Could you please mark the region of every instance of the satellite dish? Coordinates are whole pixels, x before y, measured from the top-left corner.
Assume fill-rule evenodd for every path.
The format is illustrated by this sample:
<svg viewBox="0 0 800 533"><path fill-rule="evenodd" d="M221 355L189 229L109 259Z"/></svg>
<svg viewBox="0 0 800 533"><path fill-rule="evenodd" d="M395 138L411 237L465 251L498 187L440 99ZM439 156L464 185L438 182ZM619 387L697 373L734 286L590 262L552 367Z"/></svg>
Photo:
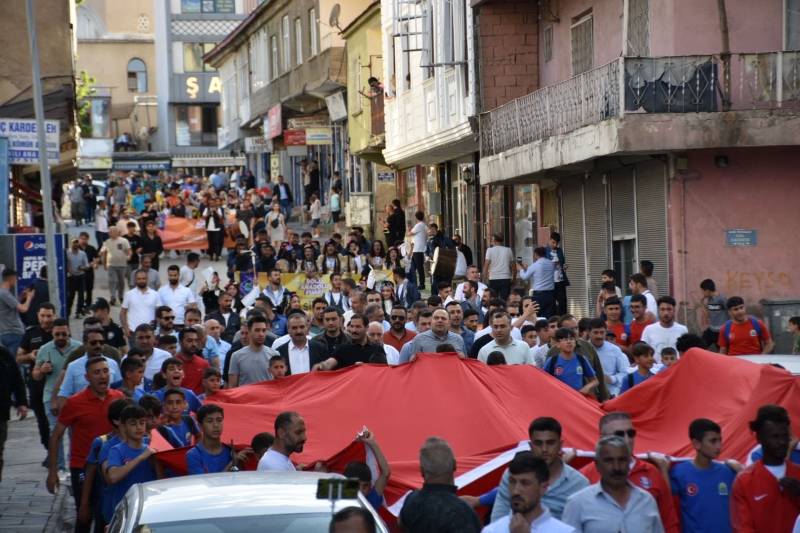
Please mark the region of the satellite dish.
<svg viewBox="0 0 800 533"><path fill-rule="evenodd" d="M336 27L341 30L339 27L339 18L341 9L339 3L333 5L330 15L329 20L329 26Z"/></svg>

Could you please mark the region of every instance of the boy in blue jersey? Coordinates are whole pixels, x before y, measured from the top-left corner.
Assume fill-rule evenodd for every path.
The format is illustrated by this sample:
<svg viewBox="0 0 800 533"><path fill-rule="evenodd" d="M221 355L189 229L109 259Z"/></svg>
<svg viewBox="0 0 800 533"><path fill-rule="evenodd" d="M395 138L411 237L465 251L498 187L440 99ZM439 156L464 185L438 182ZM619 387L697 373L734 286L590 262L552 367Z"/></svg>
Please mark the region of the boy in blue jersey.
<svg viewBox="0 0 800 533"><path fill-rule="evenodd" d="M196 413L202 404L193 391L182 387L181 386L184 377L183 362L178 358L173 357L165 360L162 364L161 373L166 381L166 387L151 392L157 397L166 405L166 400L165 395L168 389L181 389L184 393L185 404L184 407L184 414L188 415L193 412Z"/></svg>
<svg viewBox="0 0 800 533"><path fill-rule="evenodd" d="M152 381L144 377L145 365L140 358L132 356L128 356L120 363L120 373L124 376L122 380L112 383L109 387L113 389L124 389L131 392L134 400L138 402L140 398L152 390Z"/></svg>
<svg viewBox="0 0 800 533"><path fill-rule="evenodd" d="M116 438L119 432L120 416L123 409L130 405L135 405L134 399L126 398L120 398L110 403L108 411L108 419L112 425L113 429L111 433L97 437L92 443L86 461L82 491L81 505L77 514L78 521L84 524L91 524L93 514L96 526L94 531L102 531L106 524L102 512L102 502L105 489L105 484L98 468L98 464L101 450L104 444Z"/></svg>
<svg viewBox="0 0 800 533"><path fill-rule="evenodd" d="M231 447L222 443L221 438L224 422L224 410L216 404L206 404L199 409L197 413L198 420L203 436L202 441L186 453L186 462L189 475L225 472L230 471L233 466L232 453ZM250 447L236 453L237 466L241 468L248 456L254 453Z"/></svg>
<svg viewBox="0 0 800 533"><path fill-rule="evenodd" d="M221 387L222 374L217 368L210 366L204 370L202 383L204 389L204 393L198 396L198 400L205 400L211 397L219 391ZM202 423L198 417L198 422ZM199 413L199 409L195 412Z"/></svg>
<svg viewBox="0 0 800 533"><path fill-rule="evenodd" d="M678 358L677 350L671 347L666 347L662 349L661 356L661 362L663 366L659 371L659 373L665 371L677 362Z"/></svg>
<svg viewBox="0 0 800 533"><path fill-rule="evenodd" d="M622 385L620 389L621 394L655 375L651 370L655 362L654 351L651 346L643 342L637 342L632 348L632 353L634 361L637 365L637 369L622 379Z"/></svg>
<svg viewBox="0 0 800 533"><path fill-rule="evenodd" d="M545 364L545 369L557 379L586 396L598 386L599 382L595 372L587 359L582 355L575 353L576 341L576 334L571 328L562 327L557 330L554 337L560 352L558 356L552 356Z"/></svg>
<svg viewBox="0 0 800 533"><path fill-rule="evenodd" d="M343 471L343 475L348 478L360 479L360 491L377 512L384 502L384 492L391 474L391 469L386 459L376 441L373 434L366 429L359 437L362 442L373 452L380 472L374 486L372 484L372 473L368 465L362 462L352 462L347 465Z"/></svg>
<svg viewBox="0 0 800 533"><path fill-rule="evenodd" d="M169 444L175 448L183 447L184 443L175 433L172 428L166 426L166 416L163 412L163 404L157 397L151 394L145 394L137 403L144 408L147 414L147 432L145 437L149 442L152 431L156 430Z"/></svg>
<svg viewBox="0 0 800 533"><path fill-rule="evenodd" d="M148 482L164 476L158 474L161 470L156 461L150 459L157 451L142 442L146 432L146 424L147 414L144 408L138 405L134 405L124 408L120 416L120 420L125 436L124 440L111 449L106 468L106 476L109 486L106 497L110 499L110 507L112 511L124 497L129 488L135 484ZM107 517L109 523L111 517Z"/></svg>
<svg viewBox="0 0 800 533"><path fill-rule="evenodd" d="M196 422L190 415L185 414L186 397L184 389L168 388L164 394L164 409L167 415L166 426L171 427L181 442L183 446L192 446L192 437L199 437L200 431Z"/></svg>
<svg viewBox="0 0 800 533"><path fill-rule="evenodd" d="M670 478L673 495L679 496L681 511L681 524L683 533L730 533L732 529L729 511L730 495L735 476L742 466L735 463L722 463L714 461L720 454L722 446L721 427L709 419L696 419L689 425L689 436L697 454L693 460L676 464L670 471Z"/></svg>

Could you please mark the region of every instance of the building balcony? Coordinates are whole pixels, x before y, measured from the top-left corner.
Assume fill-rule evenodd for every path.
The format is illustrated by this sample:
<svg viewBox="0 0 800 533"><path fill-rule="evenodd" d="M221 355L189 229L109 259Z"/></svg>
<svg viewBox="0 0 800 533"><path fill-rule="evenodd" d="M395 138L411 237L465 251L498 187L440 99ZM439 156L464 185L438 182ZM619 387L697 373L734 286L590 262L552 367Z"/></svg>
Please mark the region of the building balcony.
<svg viewBox="0 0 800 533"><path fill-rule="evenodd" d="M645 58L628 56L517 99L480 116L481 182L485 185L581 164L602 156L712 148L792 145L800 142L800 51L732 55L728 60L718 55Z"/></svg>

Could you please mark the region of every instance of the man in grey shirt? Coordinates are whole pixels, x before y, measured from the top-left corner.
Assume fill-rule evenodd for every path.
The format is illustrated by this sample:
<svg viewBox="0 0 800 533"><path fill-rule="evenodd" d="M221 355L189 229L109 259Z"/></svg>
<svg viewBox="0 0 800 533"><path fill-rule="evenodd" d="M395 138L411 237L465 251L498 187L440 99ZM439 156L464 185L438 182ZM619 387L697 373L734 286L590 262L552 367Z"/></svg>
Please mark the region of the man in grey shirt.
<svg viewBox="0 0 800 533"><path fill-rule="evenodd" d="M507 300L509 296L516 277L517 271L512 250L504 245L504 235L501 233L494 233L492 241L492 247L486 251L483 272L484 281L488 287L496 291L499 299Z"/></svg>
<svg viewBox="0 0 800 533"><path fill-rule="evenodd" d="M147 286L151 289L157 291L161 288L162 283L158 271L152 268L152 258L147 255L143 255L141 261L141 266L139 270L145 271L148 277ZM132 288L136 286L135 278L136 274L136 270L130 274L129 287Z"/></svg>
<svg viewBox="0 0 800 533"><path fill-rule="evenodd" d="M572 495L567 501L562 518L563 522L583 533L607 533L613 531L627 531L641 533L663 533L664 529L655 499L646 491L632 484L628 479L632 455L627 440L615 435L602 438L597 444L595 461L597 469L601 476L601 481Z"/></svg>
<svg viewBox="0 0 800 533"><path fill-rule="evenodd" d="M727 308L727 298L716 291L715 282L709 278L700 283L703 298L701 304L698 309L703 320L707 326L702 336L709 349L714 345L718 346L719 332L725 324L730 318Z"/></svg>
<svg viewBox="0 0 800 533"><path fill-rule="evenodd" d="M13 293L19 277L15 270L7 268L2 271L2 283L0 283L0 341L12 354L16 355L25 332L25 328L20 318L20 313L26 313L33 299L34 293L32 284L16 298Z"/></svg>
<svg viewBox="0 0 800 533"><path fill-rule="evenodd" d="M71 216L73 221L76 226L80 226L83 222L84 210L84 193L79 180L76 180L73 187L70 191L69 195L71 204Z"/></svg>
<svg viewBox="0 0 800 533"><path fill-rule="evenodd" d="M129 192L128 188L124 184L123 178L118 178L117 186L113 188L113 197L115 205L123 206L127 204L127 199Z"/></svg>
<svg viewBox="0 0 800 533"><path fill-rule="evenodd" d="M436 353L436 349L440 344L447 343L451 344L462 357L466 355L463 339L458 335L449 331L450 319L449 313L444 309L437 309L432 316L432 326L431 330L418 334L411 342L411 354L410 361L415 361L417 353Z"/></svg>
<svg viewBox="0 0 800 533"><path fill-rule="evenodd" d="M269 371L270 358L280 354L264 344L267 334L268 321L265 316L255 315L250 318L247 323L250 334L250 341L249 345L232 354L228 377L228 388L232 388L262 381L273 379Z"/></svg>
<svg viewBox="0 0 800 533"><path fill-rule="evenodd" d="M76 318L81 318L84 313L88 314L87 304L84 300L85 286L85 272L91 268L86 255L84 251L80 249L79 240L75 237L71 242L71 248L67 253L67 318L69 318L76 293L78 296L78 301L76 311Z"/></svg>

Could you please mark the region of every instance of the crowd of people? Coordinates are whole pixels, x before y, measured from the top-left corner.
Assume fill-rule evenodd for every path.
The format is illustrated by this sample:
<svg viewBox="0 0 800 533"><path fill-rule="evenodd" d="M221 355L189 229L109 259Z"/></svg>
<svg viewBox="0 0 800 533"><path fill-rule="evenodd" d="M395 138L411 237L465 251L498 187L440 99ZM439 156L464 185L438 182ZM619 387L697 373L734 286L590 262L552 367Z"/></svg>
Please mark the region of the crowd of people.
<svg viewBox="0 0 800 533"><path fill-rule="evenodd" d="M4 378L3 413L7 420L12 400L22 418L30 405L38 423L51 492L69 474L78 515L76 531L102 531L127 489L135 483L175 475L155 460L149 439L154 430L175 447L192 446L186 457L189 475L227 471L254 458L260 470L302 470L289 457L304 450L306 426L299 413L283 413L274 421L274 433L255 434L250 447L236 453L220 441L225 411L213 401L220 391L309 372L323 372L366 364L396 365L415 362L419 353L446 353L492 365L531 365L598 403L626 393L659 372L668 371L690 348L699 347L730 355L769 353L774 346L764 322L747 315L743 298L719 294L712 279L703 281L702 337L676 322L676 299L659 293L649 260L626 281L629 294L623 297L615 271L605 270L593 318L572 316L567 309L568 264L555 232L546 247L535 247L531 266L516 259L503 234L496 234L480 268L459 236L448 237L420 211L410 225L398 200L387 206L383 240L368 241L362 228L352 228L345 244L338 230L321 246L318 241L319 191L310 181L304 193L313 231L299 234L286 227L293 196L282 180L256 192L252 176L216 172L196 189L188 177L180 185L167 175L154 182L120 179L93 212L73 211L76 224L94 219L98 247L91 245L86 231L70 243L68 254L68 312L77 296L76 318L83 319L83 330L74 332L47 299L46 268L32 288L15 297L16 271L5 269L0 286L0 365ZM722 432L715 422L699 418L688 429L697 457L676 466L653 454L646 461L631 456L636 432L627 413L611 413L602 418L595 462L578 472L567 464L575 457L561 455L562 428L555 418L539 418L530 425L531 451L519 454L511 463L497 490L479 497L455 497L453 451L443 439L430 438L419 453L425 486L407 497L398 521L406 531L479 531L481 524L473 508L493 506L487 531L678 531L678 517L685 531L788 531L800 511L800 480L788 415L780 406L764 406L751 426L763 451L753 468L718 463ZM171 216L186 216L190 209L206 220L209 248L204 254L214 263L221 257L224 232L243 224L251 230L232 235L236 246L227 255L228 279L236 272L265 273L269 283L248 306L235 282L221 287L219 274L200 284L200 253L187 252L184 265L169 264L164 285L159 273L159 260L170 261L155 228L164 209ZM391 471L371 432L359 437L371 449L381 470L376 484L364 463L350 464L344 474L361 480L365 498L378 509ZM282 285L283 274L329 275L330 289L304 309L300 297ZM439 247L456 251L459 260L452 276L425 270ZM110 300L92 297L94 269L108 268ZM371 515L352 511L334 517L332 524L363 521L368 532ZM391 271L391 279L375 283L371 271ZM530 282L532 294L519 294L520 282ZM71 447L67 455L62 440L69 429ZM680 518L671 500L674 494L681 500ZM800 318L791 319L791 328L800 335ZM332 195L341 193L341 183L333 182ZM422 299L427 281L432 295Z"/></svg>

